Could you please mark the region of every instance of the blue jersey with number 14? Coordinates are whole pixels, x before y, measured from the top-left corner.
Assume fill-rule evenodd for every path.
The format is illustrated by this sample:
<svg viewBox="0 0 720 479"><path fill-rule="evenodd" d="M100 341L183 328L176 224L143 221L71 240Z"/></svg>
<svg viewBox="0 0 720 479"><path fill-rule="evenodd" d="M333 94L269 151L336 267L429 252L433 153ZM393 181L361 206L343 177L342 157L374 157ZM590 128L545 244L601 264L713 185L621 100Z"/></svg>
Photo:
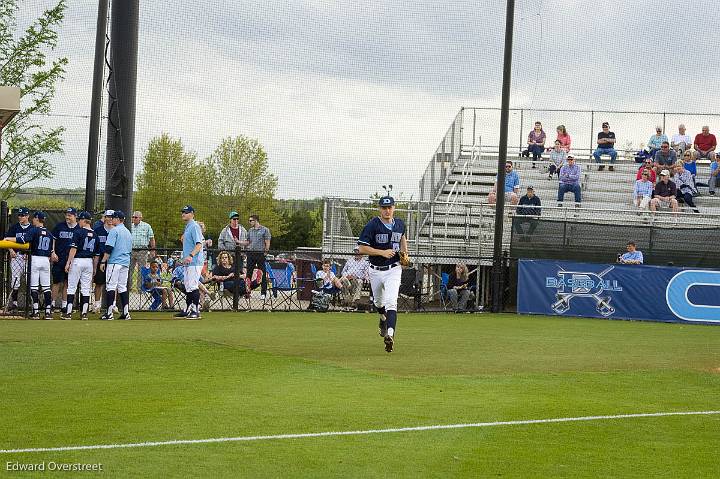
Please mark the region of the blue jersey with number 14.
<svg viewBox="0 0 720 479"><path fill-rule="evenodd" d="M69 248L76 248L75 258L93 258L97 253L99 245L99 241L94 231L89 229L81 228L74 232L73 238Z"/></svg>
<svg viewBox="0 0 720 479"><path fill-rule="evenodd" d="M361 233L357 243L381 250L392 249L396 254L390 258L386 258L381 256L369 256L369 262L375 266L384 266L393 264L399 261L399 255L397 254L400 249L400 242L405 230L404 222L400 219L394 219L391 224L384 224L379 217L373 217L367 224Z"/></svg>
<svg viewBox="0 0 720 479"><path fill-rule="evenodd" d="M45 227L32 227L24 236L24 243L29 243L30 247L31 255L36 256L50 257L52 252L54 238L50 232Z"/></svg>

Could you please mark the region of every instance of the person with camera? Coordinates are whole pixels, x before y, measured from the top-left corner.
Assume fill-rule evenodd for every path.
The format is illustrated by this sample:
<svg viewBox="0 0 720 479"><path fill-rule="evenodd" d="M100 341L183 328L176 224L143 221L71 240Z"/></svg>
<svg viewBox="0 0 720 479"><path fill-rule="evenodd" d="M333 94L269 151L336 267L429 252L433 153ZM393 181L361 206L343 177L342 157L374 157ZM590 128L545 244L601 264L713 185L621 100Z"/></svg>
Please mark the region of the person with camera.
<svg viewBox="0 0 720 479"><path fill-rule="evenodd" d="M631 241L627 243L627 252L618 256L617 261L622 264L643 264L644 260L642 252L636 249L636 244Z"/></svg>

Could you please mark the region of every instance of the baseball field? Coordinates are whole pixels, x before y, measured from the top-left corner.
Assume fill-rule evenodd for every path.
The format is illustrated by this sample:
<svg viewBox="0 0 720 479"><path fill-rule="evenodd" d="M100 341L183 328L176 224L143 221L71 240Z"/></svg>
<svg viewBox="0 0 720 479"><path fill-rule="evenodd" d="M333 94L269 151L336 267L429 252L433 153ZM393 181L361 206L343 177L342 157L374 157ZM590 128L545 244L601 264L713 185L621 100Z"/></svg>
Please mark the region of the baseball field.
<svg viewBox="0 0 720 479"><path fill-rule="evenodd" d="M62 468L87 478L99 473L109 477L633 477L699 478L720 476L720 328L708 326L484 314L399 314L395 353L387 354L377 333L376 315L341 313L206 313L201 321L172 320L169 315L133 314L133 321L0 321L0 444L3 476L44 477Z"/></svg>

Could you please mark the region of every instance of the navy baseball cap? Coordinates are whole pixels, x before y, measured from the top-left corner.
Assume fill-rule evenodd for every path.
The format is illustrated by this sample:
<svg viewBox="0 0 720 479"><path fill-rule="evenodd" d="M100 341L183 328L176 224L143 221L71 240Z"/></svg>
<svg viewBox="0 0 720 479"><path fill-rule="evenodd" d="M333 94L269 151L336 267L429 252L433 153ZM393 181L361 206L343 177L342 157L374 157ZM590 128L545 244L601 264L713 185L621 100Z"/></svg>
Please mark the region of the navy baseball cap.
<svg viewBox="0 0 720 479"><path fill-rule="evenodd" d="M379 199L379 206L392 206L396 203L395 202L394 198L390 196L384 196Z"/></svg>
<svg viewBox="0 0 720 479"><path fill-rule="evenodd" d="M92 215L88 212L87 211L83 211L78 214L78 219L81 220L90 220L92 219Z"/></svg>
<svg viewBox="0 0 720 479"><path fill-rule="evenodd" d="M20 207L18 210L17 215L20 216L26 216L30 213L28 208L24 207Z"/></svg>
<svg viewBox="0 0 720 479"><path fill-rule="evenodd" d="M65 212L66 214L70 214L77 215L77 210L73 207L68 207Z"/></svg>
<svg viewBox="0 0 720 479"><path fill-rule="evenodd" d="M195 211L194 208L190 205L186 205L181 209L181 213L190 213Z"/></svg>
<svg viewBox="0 0 720 479"><path fill-rule="evenodd" d="M36 211L33 215L34 218L37 218L43 220L47 218L47 214L45 212L41 211Z"/></svg>
<svg viewBox="0 0 720 479"><path fill-rule="evenodd" d="M123 211L119 210L114 210L113 215L112 213L112 218L123 219L125 219L125 214Z"/></svg>

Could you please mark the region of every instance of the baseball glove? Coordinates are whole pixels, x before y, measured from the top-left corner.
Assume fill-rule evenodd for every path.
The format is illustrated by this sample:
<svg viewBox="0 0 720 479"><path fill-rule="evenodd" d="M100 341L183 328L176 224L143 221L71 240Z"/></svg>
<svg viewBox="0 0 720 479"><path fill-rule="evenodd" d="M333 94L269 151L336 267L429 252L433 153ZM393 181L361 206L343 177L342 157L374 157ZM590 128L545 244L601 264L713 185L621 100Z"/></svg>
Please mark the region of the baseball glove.
<svg viewBox="0 0 720 479"><path fill-rule="evenodd" d="M407 252L401 251L399 253L399 261L401 265L401 266L406 267L411 265L411 263L410 258Z"/></svg>

